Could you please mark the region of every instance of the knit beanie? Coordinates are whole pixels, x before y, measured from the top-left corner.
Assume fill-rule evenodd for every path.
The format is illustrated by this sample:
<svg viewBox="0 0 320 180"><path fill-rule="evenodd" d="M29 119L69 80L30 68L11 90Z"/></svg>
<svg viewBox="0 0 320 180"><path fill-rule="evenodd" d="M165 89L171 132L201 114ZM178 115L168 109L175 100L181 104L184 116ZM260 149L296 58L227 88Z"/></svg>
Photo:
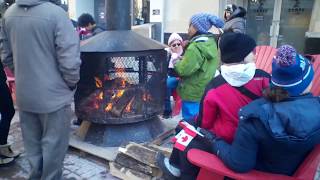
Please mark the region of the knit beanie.
<svg viewBox="0 0 320 180"><path fill-rule="evenodd" d="M183 40L182 38L179 34L175 33L172 33L169 38L168 41L168 45L170 46L172 42L174 42L176 40L180 41L182 44Z"/></svg>
<svg viewBox="0 0 320 180"><path fill-rule="evenodd" d="M239 33L229 32L225 32L221 37L219 42L219 46L221 55L221 60L222 62L227 64L232 63L238 63L244 61L245 57L251 52L253 51L256 46L256 43L254 39L249 36L245 34Z"/></svg>
<svg viewBox="0 0 320 180"><path fill-rule="evenodd" d="M212 26L214 26L218 28L222 28L224 25L224 24L223 20L218 17L217 16L206 13L200 13L193 15L191 18L190 23L197 29L199 33L207 33Z"/></svg>
<svg viewBox="0 0 320 180"><path fill-rule="evenodd" d="M279 47L277 51L276 56L273 58L272 67L271 85L274 86L282 87L287 90L290 96L297 96L304 92L307 87L309 86L313 79L314 72L313 68L308 59L297 53L293 47L289 45L284 45Z"/></svg>
<svg viewBox="0 0 320 180"><path fill-rule="evenodd" d="M227 4L225 10L226 11L231 13L232 14L237 8L237 6L233 4Z"/></svg>

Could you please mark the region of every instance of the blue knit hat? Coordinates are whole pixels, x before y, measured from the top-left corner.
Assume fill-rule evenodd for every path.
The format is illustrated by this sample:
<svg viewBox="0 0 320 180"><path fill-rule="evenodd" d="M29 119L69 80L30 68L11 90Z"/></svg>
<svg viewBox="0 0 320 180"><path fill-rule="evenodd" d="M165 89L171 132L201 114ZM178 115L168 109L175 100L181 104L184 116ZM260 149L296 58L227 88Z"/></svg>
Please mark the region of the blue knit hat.
<svg viewBox="0 0 320 180"><path fill-rule="evenodd" d="M271 85L282 87L289 92L289 95L293 96L297 96L301 94L310 84L313 80L314 72L313 68L308 59L297 53L295 49L291 46L287 45L282 45L284 46L279 47L277 51L276 56L273 58L272 69Z"/></svg>
<svg viewBox="0 0 320 180"><path fill-rule="evenodd" d="M198 31L198 32L203 33L207 33L212 26L214 26L218 28L222 28L224 25L224 21L218 17L214 15L206 13L200 13L193 15L190 22Z"/></svg>

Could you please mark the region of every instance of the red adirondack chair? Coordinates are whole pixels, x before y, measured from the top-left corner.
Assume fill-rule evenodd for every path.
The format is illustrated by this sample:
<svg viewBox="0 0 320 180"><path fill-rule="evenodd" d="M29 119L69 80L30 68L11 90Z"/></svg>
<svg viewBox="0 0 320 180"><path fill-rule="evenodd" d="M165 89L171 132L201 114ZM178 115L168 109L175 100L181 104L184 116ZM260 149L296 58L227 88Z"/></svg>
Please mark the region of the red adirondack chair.
<svg viewBox="0 0 320 180"><path fill-rule="evenodd" d="M269 73L271 73L272 67L272 60L275 55L276 51L276 49L270 46L257 46L256 49L256 64L257 68L261 69ZM320 95L320 54L316 55L306 55L306 57L307 57L312 61L315 73L312 86L311 91L313 94L313 95L318 96Z"/></svg>
<svg viewBox="0 0 320 180"><path fill-rule="evenodd" d="M190 149L187 155L190 162L200 167L200 171L198 175L197 180L223 180L225 176L238 180L313 180L316 173L318 165L320 161L320 145L317 145L311 153L307 157L299 167L296 171L293 176L287 176L285 175L268 173L260 171L252 170L247 173L237 173L227 168L220 159L216 156L212 154L196 149Z"/></svg>
<svg viewBox="0 0 320 180"><path fill-rule="evenodd" d="M261 69L269 73L271 73L272 67L272 60L275 55L277 49L270 46L257 46L255 50L256 50L256 64L257 68Z"/></svg>
<svg viewBox="0 0 320 180"><path fill-rule="evenodd" d="M320 54L316 55L310 55L308 56L313 63L314 71L315 72L312 86L311 91L315 96L320 96Z"/></svg>

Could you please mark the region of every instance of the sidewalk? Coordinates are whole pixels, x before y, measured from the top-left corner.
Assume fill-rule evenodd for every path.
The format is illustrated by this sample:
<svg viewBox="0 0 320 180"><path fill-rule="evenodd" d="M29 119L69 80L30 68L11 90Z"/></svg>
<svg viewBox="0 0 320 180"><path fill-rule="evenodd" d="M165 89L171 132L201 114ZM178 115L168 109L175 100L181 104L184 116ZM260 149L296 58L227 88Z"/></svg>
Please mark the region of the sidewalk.
<svg viewBox="0 0 320 180"><path fill-rule="evenodd" d="M107 170L107 161L103 160L69 147L69 149L64 161L64 168L63 175L65 180L83 180L87 179L94 180L118 180L118 178L112 176ZM0 167L0 180L20 180L27 179L30 168L29 164L23 153L14 163L7 167ZM24 151L21 133L18 115L17 111L12 122L9 138L9 142L14 142L13 146L16 151L22 152ZM179 118L174 118L174 119L166 121L166 123L174 125ZM320 167L318 167L318 171L315 176L313 180L320 180Z"/></svg>
<svg viewBox="0 0 320 180"><path fill-rule="evenodd" d="M97 180L106 180L104 179L113 180L119 180L108 173L107 168L107 162L103 160L87 154L81 152L70 147L64 161L64 166L63 175L66 180L80 180L84 179ZM27 179L30 168L29 164L24 154L22 154L14 163L7 167L0 167L0 180L16 180ZM13 149L20 152L24 152L23 144L18 115L17 111L12 122L10 132L9 138L9 142L13 142Z"/></svg>

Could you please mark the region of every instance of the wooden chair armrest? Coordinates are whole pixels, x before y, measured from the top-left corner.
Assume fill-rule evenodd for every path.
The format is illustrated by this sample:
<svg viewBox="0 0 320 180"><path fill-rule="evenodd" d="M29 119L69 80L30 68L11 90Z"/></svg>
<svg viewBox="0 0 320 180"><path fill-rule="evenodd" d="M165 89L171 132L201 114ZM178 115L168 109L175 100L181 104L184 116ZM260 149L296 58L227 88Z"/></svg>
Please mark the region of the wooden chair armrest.
<svg viewBox="0 0 320 180"><path fill-rule="evenodd" d="M278 180L294 180L295 178L293 177L277 174L266 173L264 172L253 170L247 173L237 173L227 168L219 158L213 154L200 150L196 149L191 149L190 151L189 149L187 156L188 156L188 160L193 164L219 175L227 176L228 177L239 180L263 180L267 179Z"/></svg>

